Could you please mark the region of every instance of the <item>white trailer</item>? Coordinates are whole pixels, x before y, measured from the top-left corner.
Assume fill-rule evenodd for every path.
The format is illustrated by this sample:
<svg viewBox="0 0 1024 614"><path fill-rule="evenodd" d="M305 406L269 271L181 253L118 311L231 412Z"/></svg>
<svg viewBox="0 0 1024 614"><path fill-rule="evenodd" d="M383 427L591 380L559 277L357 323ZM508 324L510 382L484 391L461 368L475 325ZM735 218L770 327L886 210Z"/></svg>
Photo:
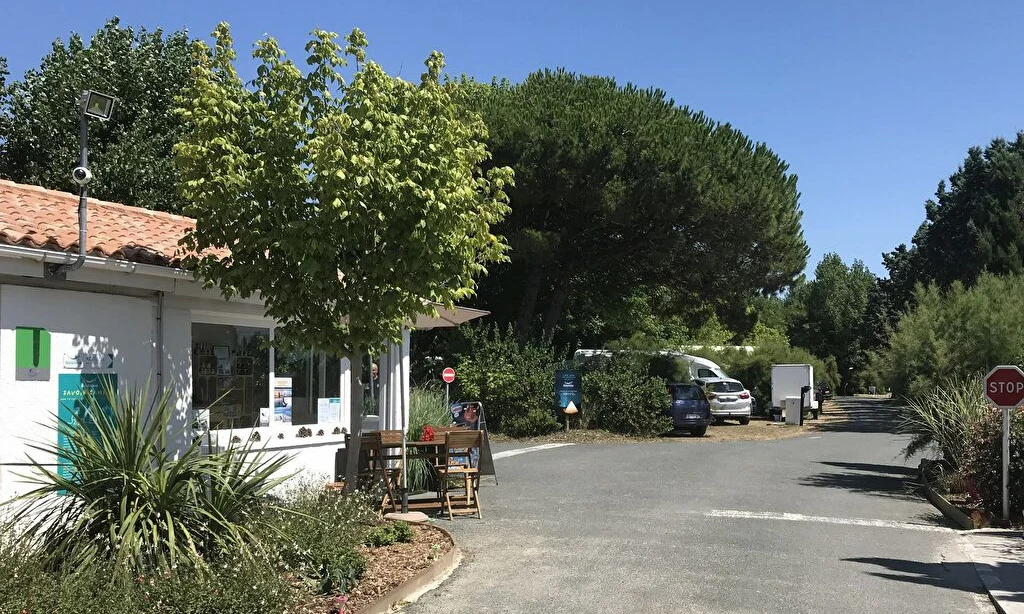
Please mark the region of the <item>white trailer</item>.
<svg viewBox="0 0 1024 614"><path fill-rule="evenodd" d="M811 408L814 401L814 377L813 366L809 364L774 364L771 369L771 407L780 409L785 408L787 397L801 397L801 388L807 386L809 390L804 399L804 408Z"/></svg>

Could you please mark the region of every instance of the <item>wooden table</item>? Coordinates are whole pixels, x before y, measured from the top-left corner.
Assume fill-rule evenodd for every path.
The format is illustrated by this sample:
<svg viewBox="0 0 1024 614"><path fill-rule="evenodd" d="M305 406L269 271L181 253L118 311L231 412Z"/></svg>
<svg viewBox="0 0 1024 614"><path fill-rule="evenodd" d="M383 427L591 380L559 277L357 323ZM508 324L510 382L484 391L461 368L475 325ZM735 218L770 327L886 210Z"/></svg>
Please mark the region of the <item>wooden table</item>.
<svg viewBox="0 0 1024 614"><path fill-rule="evenodd" d="M443 436L441 439L432 441L406 441L407 454L408 458L413 456L426 459L432 466L436 465L441 456L441 452L444 446ZM435 492L428 492L432 496L422 498L414 501L410 500L408 506L409 511L441 510L442 502ZM390 444L382 447L393 455L395 450L401 450L401 444ZM401 493L401 483L395 485L397 493Z"/></svg>

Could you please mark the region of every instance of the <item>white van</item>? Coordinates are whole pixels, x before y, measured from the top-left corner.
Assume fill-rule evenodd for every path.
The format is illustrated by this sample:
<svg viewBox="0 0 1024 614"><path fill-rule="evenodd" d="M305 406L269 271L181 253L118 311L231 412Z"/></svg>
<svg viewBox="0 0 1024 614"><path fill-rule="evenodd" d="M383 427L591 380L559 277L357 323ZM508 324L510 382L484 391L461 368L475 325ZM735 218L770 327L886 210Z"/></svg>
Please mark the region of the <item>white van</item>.
<svg viewBox="0 0 1024 614"><path fill-rule="evenodd" d="M718 364L704 358L672 351L661 351L657 354L665 356L674 356L688 361L690 379L705 378L728 378L728 376ZM579 349L574 354L574 359L578 362L583 363L588 359L596 356L611 357L614 352L610 350L586 349Z"/></svg>

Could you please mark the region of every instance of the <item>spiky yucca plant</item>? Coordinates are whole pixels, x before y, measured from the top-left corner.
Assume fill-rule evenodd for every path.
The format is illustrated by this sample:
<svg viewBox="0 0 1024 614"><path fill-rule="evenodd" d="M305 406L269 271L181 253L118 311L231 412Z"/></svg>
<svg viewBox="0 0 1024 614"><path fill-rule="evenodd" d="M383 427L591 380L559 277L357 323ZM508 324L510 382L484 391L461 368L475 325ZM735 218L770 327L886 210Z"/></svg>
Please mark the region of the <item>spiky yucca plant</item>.
<svg viewBox="0 0 1024 614"><path fill-rule="evenodd" d="M969 444L969 436L985 417L988 405L985 399L981 376L976 375L968 376L955 376L945 380L932 390L909 402L906 408L901 431L912 436L903 453L908 458L934 445L941 452L943 459L955 469L960 468Z"/></svg>
<svg viewBox="0 0 1024 614"><path fill-rule="evenodd" d="M117 571L133 575L171 567L181 562L205 564L213 554L229 552L245 555L255 540L249 521L273 488L289 477L281 473L289 458L252 449L251 444L205 453L197 439L182 452L167 446L171 421L170 390L151 396L147 384L120 395L108 382L103 391L85 393L83 416L72 422L58 419L52 429L65 435L68 445L62 450L55 443L31 444L37 452L62 459L73 469L65 475L42 462L30 458L33 471L23 477L35 485L33 490L13 500L13 521L21 538L44 556L52 567L73 571L105 558ZM104 395L112 412L102 411L99 395ZM192 437L188 432L180 434L185 442Z"/></svg>

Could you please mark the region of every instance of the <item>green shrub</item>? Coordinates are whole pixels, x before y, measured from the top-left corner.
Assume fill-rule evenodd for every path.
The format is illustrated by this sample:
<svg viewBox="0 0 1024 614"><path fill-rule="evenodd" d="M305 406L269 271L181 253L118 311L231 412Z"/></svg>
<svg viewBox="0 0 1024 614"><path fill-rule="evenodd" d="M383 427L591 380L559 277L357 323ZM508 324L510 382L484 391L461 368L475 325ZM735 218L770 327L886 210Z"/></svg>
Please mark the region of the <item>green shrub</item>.
<svg viewBox="0 0 1024 614"><path fill-rule="evenodd" d="M374 547L380 547L389 546L397 542L404 543L408 543L413 539L414 535L412 528L407 522L401 521L382 524L373 528L368 534L365 542L367 546Z"/></svg>
<svg viewBox="0 0 1024 614"><path fill-rule="evenodd" d="M981 501L985 509L992 513L999 513L1002 503L1002 410L987 409L982 420L977 424L972 434L963 462L962 470L967 477L974 493ZM1010 430L1011 438L1009 472L1010 476L1009 491L1009 501L1012 512L1018 515L1024 508L1024 448L1021 444L1024 440L1024 414L1020 411L1011 411Z"/></svg>
<svg viewBox="0 0 1024 614"><path fill-rule="evenodd" d="M434 426L451 424L452 420L449 408L445 406L444 393L438 386L426 386L410 389L410 404L408 438L417 442L422 436L424 427L430 425ZM435 477L435 473L432 463L423 458L409 457L407 463L408 483L410 491L417 492L431 489Z"/></svg>
<svg viewBox="0 0 1024 614"><path fill-rule="evenodd" d="M53 442L35 446L44 454L66 457L74 469L68 476L35 461L29 479L36 489L13 501L15 522L22 526L21 537L36 545L51 567L72 571L100 560L109 560L117 574L132 577L188 562L201 566L205 559L227 550L243 557L254 540L249 528L254 510L258 510L265 495L287 477L279 473L289 458L251 451L248 444L221 452L203 453L198 440L180 454L167 444L171 412L169 390L151 400L147 387L137 387L122 396L109 386L102 393L113 411L106 414L96 394L86 393L84 414L72 424L62 423L52 427L66 434L69 444L63 452Z"/></svg>
<svg viewBox="0 0 1024 614"><path fill-rule="evenodd" d="M953 377L919 397L910 401L904 411L904 419L901 430L913 436L903 451L907 459L930 446L937 447L944 459L953 468L963 467L973 433L988 413L988 405L985 399L982 381L980 377Z"/></svg>
<svg viewBox="0 0 1024 614"><path fill-rule="evenodd" d="M319 592L344 591L365 571L365 560L358 552L377 516L374 506L375 497L371 494L360 492L349 494L324 489L322 483L310 481L292 484L275 506L265 506L262 521L270 527L264 537L272 551L279 552L285 567L311 582Z"/></svg>
<svg viewBox="0 0 1024 614"><path fill-rule="evenodd" d="M545 434L558 429L558 423L553 414L554 406L553 376L557 360L553 347L536 342L520 343L512 329L467 329L466 337L471 351L459 357L457 367L463 401L477 400L483 403L489 428L515 436L532 436Z"/></svg>
<svg viewBox="0 0 1024 614"><path fill-rule="evenodd" d="M650 375L650 358L634 354L617 354L612 357L593 360L587 363L583 378L583 405L588 426L624 434L646 436L655 436L671 431L672 424L667 412L671 402L665 379Z"/></svg>
<svg viewBox="0 0 1024 614"><path fill-rule="evenodd" d="M911 398L923 395L949 377L984 372L998 364L1020 364L1024 358L1024 277L1002 277L986 274L970 290L955 282L947 292L936 287L918 288L915 294L915 307L901 318L891 336L888 349L882 353L877 370L896 393Z"/></svg>
<svg viewBox="0 0 1024 614"><path fill-rule="evenodd" d="M81 614L246 614L253 612L283 612L293 609L296 596L281 576L272 559L263 555L235 558L199 568L185 562L173 570L127 578L120 576L110 561L96 559L72 571L50 569L47 558L8 540L0 540L0 591L0 613L34 612L70 612Z"/></svg>

